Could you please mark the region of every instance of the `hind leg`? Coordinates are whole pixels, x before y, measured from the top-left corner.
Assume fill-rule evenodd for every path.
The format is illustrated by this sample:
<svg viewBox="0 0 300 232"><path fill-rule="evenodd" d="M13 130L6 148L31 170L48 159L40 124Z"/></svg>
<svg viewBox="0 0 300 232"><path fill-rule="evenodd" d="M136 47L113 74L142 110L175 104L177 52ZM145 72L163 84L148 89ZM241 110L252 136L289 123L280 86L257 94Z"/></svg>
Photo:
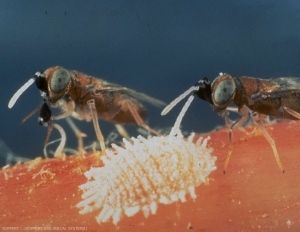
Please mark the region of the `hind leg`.
<svg viewBox="0 0 300 232"><path fill-rule="evenodd" d="M123 125L117 124L115 124L115 126L118 132L122 137L127 139L128 141L132 141L131 140L126 130Z"/></svg>
<svg viewBox="0 0 300 232"><path fill-rule="evenodd" d="M290 114L295 117L299 119L300 121L300 113L297 112L285 106L283 106L283 109Z"/></svg>
<svg viewBox="0 0 300 232"><path fill-rule="evenodd" d="M137 124L138 125L144 128L148 131L158 136L162 136L162 134L146 125L143 120L139 114L133 106L129 101L126 101L126 104L131 113L135 120Z"/></svg>
<svg viewBox="0 0 300 232"><path fill-rule="evenodd" d="M284 173L283 165L282 164L280 160L274 140L271 137L266 130L263 124L260 119L261 118L257 112L251 112L251 116L256 125L258 126L260 130L263 134L264 136L271 146L277 163L279 167L282 171Z"/></svg>

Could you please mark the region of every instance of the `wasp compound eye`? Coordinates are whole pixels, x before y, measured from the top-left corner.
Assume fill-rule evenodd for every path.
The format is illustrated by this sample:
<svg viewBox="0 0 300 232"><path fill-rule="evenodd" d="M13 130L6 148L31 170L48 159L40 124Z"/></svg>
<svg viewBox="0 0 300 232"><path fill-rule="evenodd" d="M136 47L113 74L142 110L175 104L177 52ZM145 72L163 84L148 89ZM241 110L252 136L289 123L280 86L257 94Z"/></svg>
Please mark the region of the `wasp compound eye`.
<svg viewBox="0 0 300 232"><path fill-rule="evenodd" d="M60 68L54 72L50 82L50 86L52 90L52 91L57 93L65 89L70 79L70 75L69 75L68 71L62 68Z"/></svg>
<svg viewBox="0 0 300 232"><path fill-rule="evenodd" d="M230 101L235 91L235 85L234 80L223 80L217 85L213 94L213 97L214 101L216 104L221 106L225 104L229 101Z"/></svg>
<svg viewBox="0 0 300 232"><path fill-rule="evenodd" d="M47 126L49 121L51 118L51 111L47 104L44 102L41 108L40 113L38 120L39 124L45 126Z"/></svg>

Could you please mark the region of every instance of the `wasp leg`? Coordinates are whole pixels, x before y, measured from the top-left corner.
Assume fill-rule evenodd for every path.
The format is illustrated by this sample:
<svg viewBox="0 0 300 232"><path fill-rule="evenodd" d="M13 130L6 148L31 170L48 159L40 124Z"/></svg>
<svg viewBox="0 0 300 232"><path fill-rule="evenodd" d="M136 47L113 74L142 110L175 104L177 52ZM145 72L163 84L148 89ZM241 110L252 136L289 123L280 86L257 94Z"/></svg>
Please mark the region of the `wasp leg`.
<svg viewBox="0 0 300 232"><path fill-rule="evenodd" d="M129 109L137 124L138 125L144 128L154 134L158 136L162 136L162 134L151 128L147 125L145 124L143 120L139 114L130 103L131 102L126 101L126 103Z"/></svg>
<svg viewBox="0 0 300 232"><path fill-rule="evenodd" d="M248 119L249 117L249 111L248 109L245 105L243 106L242 107L238 109L238 112L241 116L241 118L231 125L231 129L235 129L242 126Z"/></svg>
<svg viewBox="0 0 300 232"><path fill-rule="evenodd" d="M58 120L70 116L72 112L73 112L75 107L75 103L73 101L69 101L71 102L65 103L64 108L68 109L64 111L59 114L55 115L56 116L51 116L51 117L48 122L44 122L43 117L39 118L40 121L39 122L40 124L46 126L48 125L48 129L46 138L44 142L44 148L48 142L52 131L54 126L54 120ZM48 112L48 114L50 113L51 114L51 111L48 109L50 112ZM46 154L45 157L46 158L48 158ZM46 111L47 113L47 110Z"/></svg>
<svg viewBox="0 0 300 232"><path fill-rule="evenodd" d="M293 116L299 119L300 119L300 113L297 112L291 109L286 107L287 106L283 106L283 109Z"/></svg>
<svg viewBox="0 0 300 232"><path fill-rule="evenodd" d="M239 111L238 107L234 107L230 106L226 108L226 111L230 111L235 113L239 113Z"/></svg>
<svg viewBox="0 0 300 232"><path fill-rule="evenodd" d="M232 128L231 128L227 113L226 111L224 116L226 127L228 131L229 144L229 148L227 156L225 161L223 173L225 174L226 173L226 169L229 162L229 160L231 156L233 148L232 139Z"/></svg>
<svg viewBox="0 0 300 232"><path fill-rule="evenodd" d="M97 111L95 105L95 100L93 99L91 99L87 101L87 103L91 110L92 116L94 127L98 141L99 141L102 152L105 154L105 147L104 138L101 132L100 127L98 121Z"/></svg>
<svg viewBox="0 0 300 232"><path fill-rule="evenodd" d="M127 140L131 142L132 142L132 141L129 136L125 128L123 128L125 127L119 124L115 124L115 126L118 132L122 137L126 138L126 140Z"/></svg>
<svg viewBox="0 0 300 232"><path fill-rule="evenodd" d="M268 115L260 114L259 113L259 118L262 124L268 124L269 122L269 116Z"/></svg>
<svg viewBox="0 0 300 232"><path fill-rule="evenodd" d="M65 160L66 156L64 152L63 152L66 142L66 136L65 132L62 127L55 123L53 123L51 131L53 128L53 127L57 129L59 132L61 136L61 138L57 140L53 141L50 142L44 145L44 154L45 158L48 158L47 151L47 146L54 143L58 141L60 141L60 143L55 152L53 156L57 158L57 157L62 159Z"/></svg>
<svg viewBox="0 0 300 232"><path fill-rule="evenodd" d="M48 128L46 138L43 145L44 145L44 147L46 146L48 142L53 129L54 125L53 119L51 118L48 123ZM46 153L45 154L45 158L47 159L48 157Z"/></svg>
<svg viewBox="0 0 300 232"><path fill-rule="evenodd" d="M233 149L232 138L233 138L232 134L232 130L241 126L248 120L248 116L249 112L246 106L244 106L236 110L232 110L232 108L228 109L231 111L238 112L241 116L242 117L230 126L230 122L229 121L228 116L225 112L224 118L225 116L225 121L227 129L228 129L229 137L229 150L225 161L223 174L224 173L225 174L226 173L226 169L228 165Z"/></svg>
<svg viewBox="0 0 300 232"><path fill-rule="evenodd" d="M68 104L68 109L56 115L52 116L52 119L55 120L59 120L67 117L71 115L74 110L75 106L75 104L73 108L74 101L73 103L72 101L73 104Z"/></svg>
<svg viewBox="0 0 300 232"><path fill-rule="evenodd" d="M32 111L25 117L21 120L20 124L23 124L24 123L31 117L40 110L40 109L42 105L43 104L39 104L38 107L37 107Z"/></svg>
<svg viewBox="0 0 300 232"><path fill-rule="evenodd" d="M83 142L83 138L86 137L87 137L87 135L81 132L70 117L67 117L65 118L67 122L75 134L78 140L78 150L80 154L84 154L85 152Z"/></svg>
<svg viewBox="0 0 300 232"><path fill-rule="evenodd" d="M142 126L142 127L149 131L157 136L161 136L163 135L159 132L149 127L148 125L144 124L140 126Z"/></svg>
<svg viewBox="0 0 300 232"><path fill-rule="evenodd" d="M257 118L257 112L251 112L251 116L256 125L257 125L271 146L273 150L274 155L277 163L282 172L284 173L283 165L282 164L280 160L279 155L277 151L276 146L274 141L270 136L266 130L263 124L260 119L262 117L258 116Z"/></svg>
<svg viewBox="0 0 300 232"><path fill-rule="evenodd" d="M64 153L63 152L66 142L66 136L65 132L62 127L55 123L54 122L53 127L57 129L61 135L61 141L54 154L54 157L59 157L63 159L64 161L66 157Z"/></svg>

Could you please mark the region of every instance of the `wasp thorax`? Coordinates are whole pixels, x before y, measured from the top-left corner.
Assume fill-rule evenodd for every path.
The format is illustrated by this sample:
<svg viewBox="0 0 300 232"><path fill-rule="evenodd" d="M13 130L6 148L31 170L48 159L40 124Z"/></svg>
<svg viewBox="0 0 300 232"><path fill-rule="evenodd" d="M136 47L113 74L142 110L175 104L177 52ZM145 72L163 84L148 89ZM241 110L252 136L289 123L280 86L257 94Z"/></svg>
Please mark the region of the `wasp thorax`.
<svg viewBox="0 0 300 232"><path fill-rule="evenodd" d="M68 71L67 70L63 68L58 68L53 74L50 82L50 86L52 90L52 91L57 93L65 89L70 79L70 75Z"/></svg>

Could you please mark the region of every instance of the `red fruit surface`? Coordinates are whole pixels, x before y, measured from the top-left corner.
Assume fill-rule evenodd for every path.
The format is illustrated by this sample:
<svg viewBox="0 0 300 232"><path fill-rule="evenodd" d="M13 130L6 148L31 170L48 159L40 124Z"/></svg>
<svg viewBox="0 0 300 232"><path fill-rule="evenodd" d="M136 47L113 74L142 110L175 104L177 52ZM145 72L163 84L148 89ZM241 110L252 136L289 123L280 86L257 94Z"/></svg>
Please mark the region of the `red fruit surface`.
<svg viewBox="0 0 300 232"><path fill-rule="evenodd" d="M20 230L49 230L84 231L185 231L189 230L196 231L300 231L300 122L286 122L267 125L266 129L275 141L281 161L284 167L285 173L282 173L277 164L271 148L265 138L253 127L235 130L233 134L233 152L225 174L223 174L224 163L228 150L228 133L224 130L208 134L211 138L208 143L214 150L212 154L218 158L216 162L217 170L210 175L211 180L208 185L201 185L196 188L197 199L193 201L188 195L185 203L180 202L169 205L159 204L156 214L145 218L141 212L132 217L123 217L116 227L110 222L97 225L94 213L84 215L80 215L76 204L80 202L82 193L78 186L88 181L83 173L92 167L97 167L103 165L94 154L87 154L83 157L79 155L67 157L65 161L58 159L51 159L45 160L37 159L28 163L4 168L0 173L0 228L7 230L16 227Z"/></svg>

